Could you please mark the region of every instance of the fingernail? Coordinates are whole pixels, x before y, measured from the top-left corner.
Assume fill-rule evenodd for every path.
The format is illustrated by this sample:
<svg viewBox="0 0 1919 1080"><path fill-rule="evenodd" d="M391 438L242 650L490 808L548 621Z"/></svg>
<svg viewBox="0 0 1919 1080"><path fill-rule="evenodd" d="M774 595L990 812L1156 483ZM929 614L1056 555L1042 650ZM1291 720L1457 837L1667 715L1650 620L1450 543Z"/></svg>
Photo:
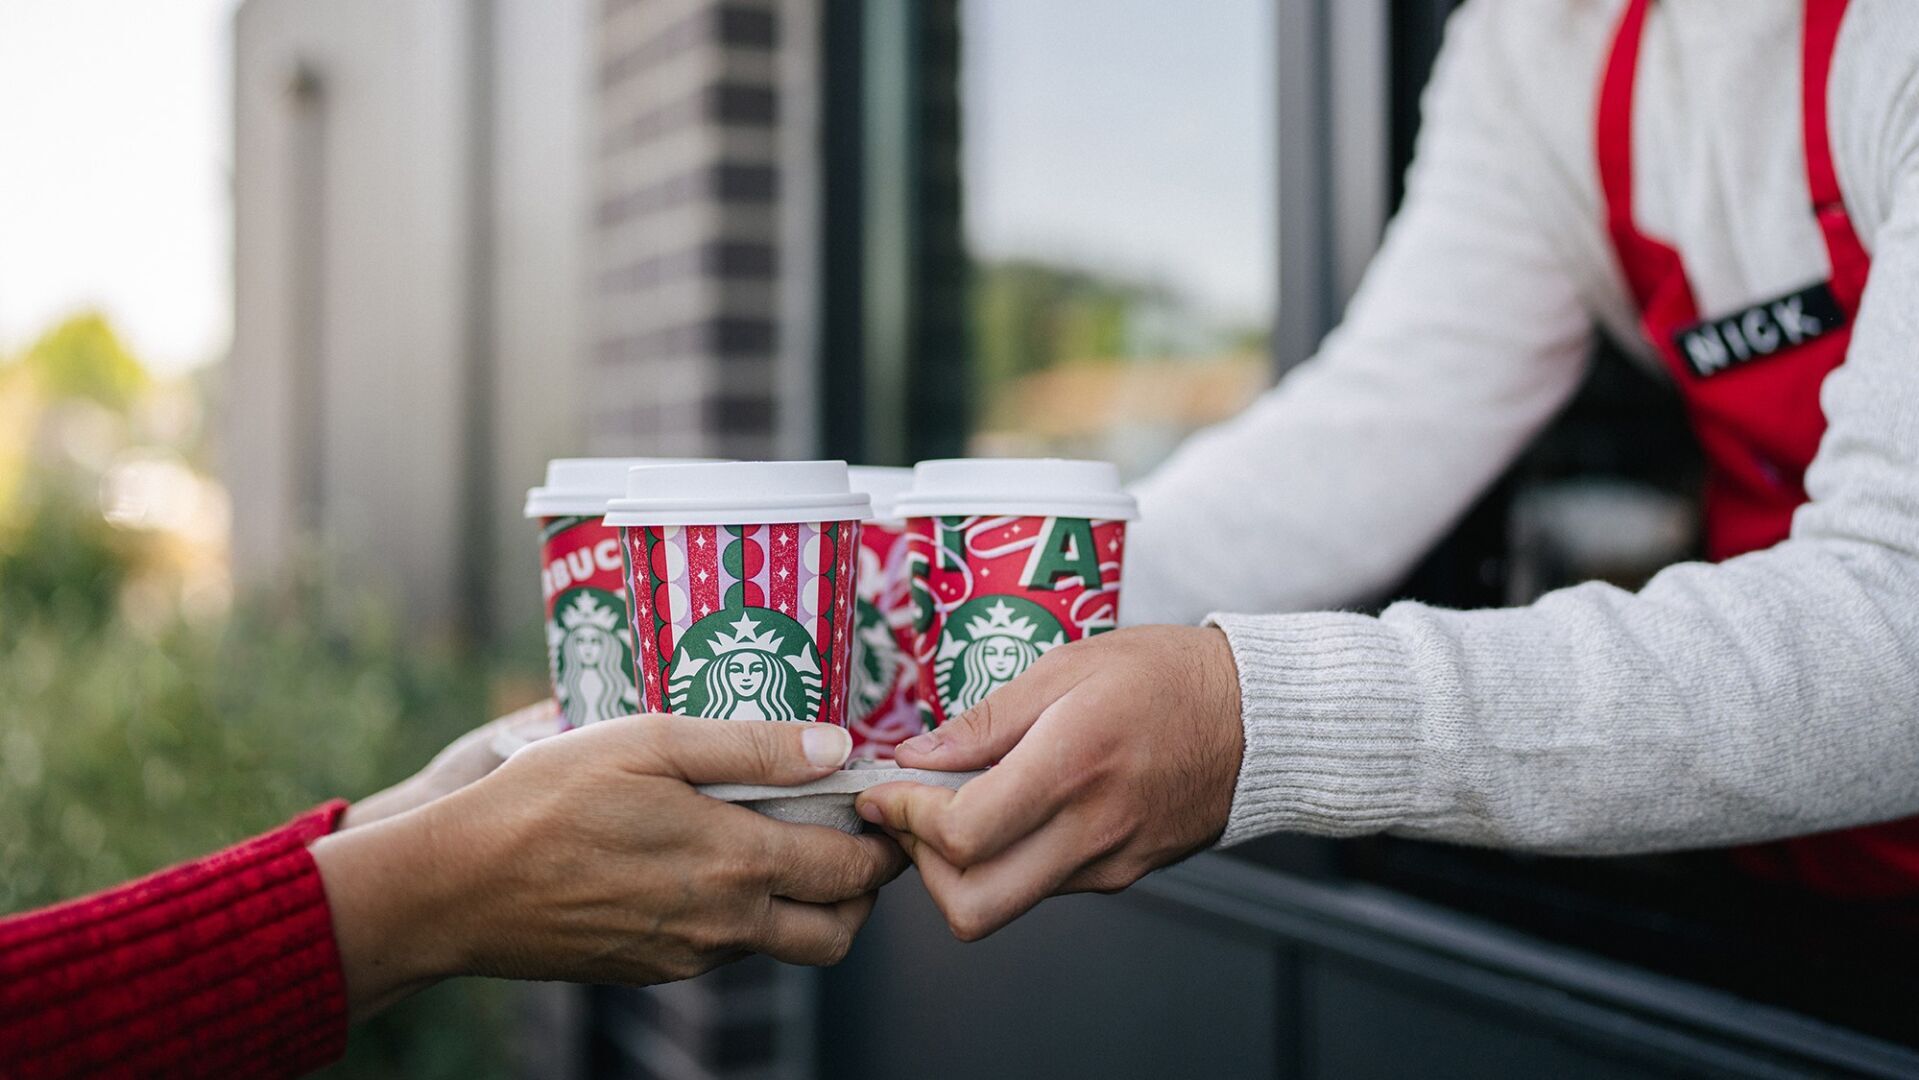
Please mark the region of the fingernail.
<svg viewBox="0 0 1919 1080"><path fill-rule="evenodd" d="M802 735L802 750L807 762L818 767L838 767L846 761L850 754L852 746L851 736L844 728L825 724L811 724Z"/></svg>
<svg viewBox="0 0 1919 1080"><path fill-rule="evenodd" d="M898 745L897 750L903 750L920 754L930 754L943 744L943 735L936 729L908 739Z"/></svg>
<svg viewBox="0 0 1919 1080"><path fill-rule="evenodd" d="M870 801L862 801L856 807L858 815L867 822L874 824L883 824L883 816L877 804Z"/></svg>

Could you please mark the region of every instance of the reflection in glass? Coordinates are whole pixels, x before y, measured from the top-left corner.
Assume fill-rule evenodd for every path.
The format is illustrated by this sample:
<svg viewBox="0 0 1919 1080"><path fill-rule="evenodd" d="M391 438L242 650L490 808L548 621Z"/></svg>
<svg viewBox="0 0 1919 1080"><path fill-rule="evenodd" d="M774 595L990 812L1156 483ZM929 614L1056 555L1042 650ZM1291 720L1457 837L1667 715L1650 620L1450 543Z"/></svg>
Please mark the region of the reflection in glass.
<svg viewBox="0 0 1919 1080"><path fill-rule="evenodd" d="M980 419L970 449L984 454L1085 456L1112 459L1134 475L1160 459L1187 433L1236 411L1269 382L1268 346L1276 294L1271 0L1209 0L1204 4L1168 4L1155 0L967 0L963 13L964 174L967 242L975 262L971 322Z"/></svg>

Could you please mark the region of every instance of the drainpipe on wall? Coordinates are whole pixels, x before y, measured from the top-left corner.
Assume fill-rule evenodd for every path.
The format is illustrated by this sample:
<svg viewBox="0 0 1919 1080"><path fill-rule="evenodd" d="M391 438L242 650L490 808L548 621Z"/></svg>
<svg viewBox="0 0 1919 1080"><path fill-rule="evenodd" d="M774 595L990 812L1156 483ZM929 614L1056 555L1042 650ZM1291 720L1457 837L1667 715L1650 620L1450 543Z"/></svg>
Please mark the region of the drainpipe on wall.
<svg viewBox="0 0 1919 1080"><path fill-rule="evenodd" d="M467 257L465 261L462 348L465 367L461 408L461 492L456 609L461 637L469 646L485 643L492 630L493 521L489 509L493 489L495 354L494 240L496 91L495 66L495 0L472 0L469 7L467 145Z"/></svg>

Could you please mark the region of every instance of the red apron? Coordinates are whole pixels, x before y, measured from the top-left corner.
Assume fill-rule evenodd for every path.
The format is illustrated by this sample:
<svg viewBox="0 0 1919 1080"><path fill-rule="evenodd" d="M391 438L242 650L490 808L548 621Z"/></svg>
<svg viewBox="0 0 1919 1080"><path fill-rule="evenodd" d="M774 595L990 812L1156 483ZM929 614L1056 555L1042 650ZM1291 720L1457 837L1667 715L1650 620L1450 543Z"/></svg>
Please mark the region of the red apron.
<svg viewBox="0 0 1919 1080"><path fill-rule="evenodd" d="M1642 330L1670 369L1706 460L1705 521L1707 555L1714 561L1769 547L1788 537L1793 511L1808 499L1802 481L1826 428L1818 396L1824 378L1845 360L1852 324L1870 270L1869 259L1844 207L1828 135L1827 88L1834 46L1848 0L1806 0L1804 35L1802 121L1811 206L1830 256L1831 280L1727 315L1702 319L1678 251L1638 231L1633 214L1632 109L1639 47L1650 0L1629 0L1606 64L1597 111L1598 170L1610 237L1641 316ZM1789 878L1832 896L1899 897L1919 890L1919 818L1744 849L1741 861L1770 876Z"/></svg>

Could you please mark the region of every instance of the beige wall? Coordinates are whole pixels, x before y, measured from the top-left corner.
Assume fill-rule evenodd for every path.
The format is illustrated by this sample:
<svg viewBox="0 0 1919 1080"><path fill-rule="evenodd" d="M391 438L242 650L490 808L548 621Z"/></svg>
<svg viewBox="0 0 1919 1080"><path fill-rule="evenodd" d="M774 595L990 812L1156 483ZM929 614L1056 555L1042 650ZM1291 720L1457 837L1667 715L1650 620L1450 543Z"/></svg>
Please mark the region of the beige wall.
<svg viewBox="0 0 1919 1080"><path fill-rule="evenodd" d="M248 0L236 17L236 324L228 421L228 478L234 489L236 568L244 581L272 577L309 533L349 574L396 597L415 626L450 627L472 614L494 629L537 617L531 540L518 516L520 499L548 456L577 451L585 229L588 0L499 0L479 7L465 0ZM475 612L462 602L466 579L494 589L491 606ZM475 551L486 561L476 572L457 563ZM475 66L476 48L489 35L487 63ZM474 12L491 11L490 36Z"/></svg>
<svg viewBox="0 0 1919 1080"><path fill-rule="evenodd" d="M591 0L496 0L495 268L495 432L488 518L499 541L493 548L493 623L503 629L539 621L537 540L521 514L526 489L539 481L548 458L586 454L587 321L592 290L590 257L593 88L592 47L594 4Z"/></svg>

